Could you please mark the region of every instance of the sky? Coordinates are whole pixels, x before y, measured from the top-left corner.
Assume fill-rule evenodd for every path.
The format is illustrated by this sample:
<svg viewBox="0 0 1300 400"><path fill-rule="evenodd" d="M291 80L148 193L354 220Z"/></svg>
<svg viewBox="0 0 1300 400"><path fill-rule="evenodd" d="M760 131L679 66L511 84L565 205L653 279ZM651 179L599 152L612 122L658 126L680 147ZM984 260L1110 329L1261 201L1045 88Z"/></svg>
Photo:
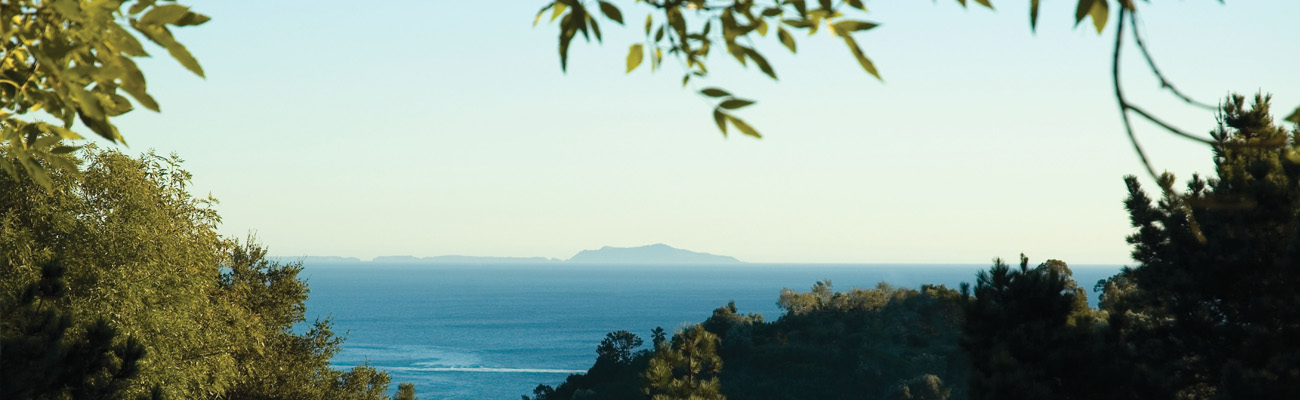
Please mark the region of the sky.
<svg viewBox="0 0 1300 400"><path fill-rule="evenodd" d="M1029 30L1026 1L995 1L996 10L960 7L955 1L868 2L864 19L882 26L854 36L882 73L883 82L864 73L840 40L823 32L811 37L796 33L799 53L791 56L771 33L758 44L776 70L779 82L737 64L721 50L712 55L709 80L682 89L678 65L624 74L627 47L639 41L647 8L618 0L628 27L602 21L605 43L574 41L567 73L559 69L555 24L530 24L543 0L506 2L389 0L384 2L199 0L185 3L214 19L201 27L174 30L207 71L204 79L190 74L158 48L141 64L162 113L137 110L117 120L132 152L178 153L194 176L193 193L219 198L223 235L242 238L252 234L278 256L471 255L567 258L584 249L662 244L767 263L988 263L993 257L1065 260L1072 264L1130 264L1122 176L1144 172L1123 131L1109 76L1115 20L1100 37L1086 23L1075 29L1072 2L1043 2L1037 34ZM1272 92L1278 118L1300 105L1299 1L1192 1L1140 3L1143 34L1161 70L1185 93L1213 104L1232 92ZM1204 134L1215 126L1214 113L1188 106L1162 91L1130 41L1122 60L1122 80L1130 100L1190 132ZM1213 171L1208 148L1172 136L1147 123L1136 123L1138 135L1157 169L1183 177ZM719 86L758 103L736 114L764 133L762 140L719 134L709 104L691 90Z"/></svg>

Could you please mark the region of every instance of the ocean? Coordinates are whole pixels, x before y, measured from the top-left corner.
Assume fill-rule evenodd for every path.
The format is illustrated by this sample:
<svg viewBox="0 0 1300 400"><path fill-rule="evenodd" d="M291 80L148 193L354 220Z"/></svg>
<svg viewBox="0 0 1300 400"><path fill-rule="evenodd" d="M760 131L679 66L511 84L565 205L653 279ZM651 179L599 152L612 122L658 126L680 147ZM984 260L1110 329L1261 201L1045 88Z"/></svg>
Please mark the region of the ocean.
<svg viewBox="0 0 1300 400"><path fill-rule="evenodd" d="M364 363L388 372L393 377L392 390L401 382L413 382L421 399L478 400L490 399L517 400L539 384L559 385L568 374L585 371L595 360L595 348L608 332L627 329L649 341L651 329L661 326L670 332L686 324L702 322L717 308L734 300L740 313L757 313L772 321L781 316L776 301L782 288L805 292L818 280L831 280L837 291L859 288L874 288L878 282L914 289L922 284L942 284L954 289L962 282L974 282L976 272L989 265L781 264L747 264L668 266L541 264L473 265L365 262L305 264L303 274L311 290L306 312L308 320L330 317L336 333L347 337L340 352L332 360L333 367L346 368ZM1097 305L1096 281L1118 273L1120 265L1071 266L1076 281L1089 292L1089 303Z"/></svg>

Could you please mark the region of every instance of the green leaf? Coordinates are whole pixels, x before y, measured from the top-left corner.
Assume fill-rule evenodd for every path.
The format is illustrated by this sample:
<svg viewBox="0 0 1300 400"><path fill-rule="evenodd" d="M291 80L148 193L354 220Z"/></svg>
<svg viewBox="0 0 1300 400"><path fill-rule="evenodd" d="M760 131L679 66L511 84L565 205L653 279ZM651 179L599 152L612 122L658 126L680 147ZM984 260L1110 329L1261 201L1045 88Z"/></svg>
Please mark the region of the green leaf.
<svg viewBox="0 0 1300 400"><path fill-rule="evenodd" d="M859 31L868 30L878 26L878 24L871 23L863 21L845 20L847 21L841 21L834 23L834 27L842 33L847 33Z"/></svg>
<svg viewBox="0 0 1300 400"><path fill-rule="evenodd" d="M547 10L554 6L554 3L545 6L539 10L534 19L533 24L534 27L539 23L540 19L545 12Z"/></svg>
<svg viewBox="0 0 1300 400"><path fill-rule="evenodd" d="M761 138L762 137L756 130L740 119L730 115L726 115L727 120L728 120L738 129L743 133L750 136L757 138Z"/></svg>
<svg viewBox="0 0 1300 400"><path fill-rule="evenodd" d="M810 28L814 26L814 25L811 21L799 19L786 19L781 22L786 25L798 28Z"/></svg>
<svg viewBox="0 0 1300 400"><path fill-rule="evenodd" d="M58 154L65 154L73 152L81 148L81 146L55 146L51 151L51 153Z"/></svg>
<svg viewBox="0 0 1300 400"><path fill-rule="evenodd" d="M52 181L50 177L43 167L38 163L30 161L26 158L20 158L20 162L25 168L29 176L37 183L45 189L49 190L52 186Z"/></svg>
<svg viewBox="0 0 1300 400"><path fill-rule="evenodd" d="M1292 114L1285 118L1285 120L1298 124L1300 124L1300 107L1297 107L1297 108Z"/></svg>
<svg viewBox="0 0 1300 400"><path fill-rule="evenodd" d="M728 97L732 95L728 92L718 88L706 88L700 91L700 93L706 96L717 98L718 97Z"/></svg>
<svg viewBox="0 0 1300 400"><path fill-rule="evenodd" d="M567 71L567 52L570 45L571 41L576 33L576 28L571 27L569 22L572 20L572 13L568 14L562 19L559 40L559 52L562 70L563 71Z"/></svg>
<svg viewBox="0 0 1300 400"><path fill-rule="evenodd" d="M79 16L81 14L81 10L79 6L79 2L75 0L54 0L51 5L54 9L54 10L67 17Z"/></svg>
<svg viewBox="0 0 1300 400"><path fill-rule="evenodd" d="M129 14L137 14L143 11L147 8L155 3L155 0L138 0L128 10Z"/></svg>
<svg viewBox="0 0 1300 400"><path fill-rule="evenodd" d="M42 127L49 129L63 139L72 140L79 140L84 138L75 132L67 128L61 126L53 125L46 125Z"/></svg>
<svg viewBox="0 0 1300 400"><path fill-rule="evenodd" d="M642 63L644 55L644 50L642 44L634 44L630 46L626 61L627 67L626 73L629 73L638 67Z"/></svg>
<svg viewBox="0 0 1300 400"><path fill-rule="evenodd" d="M742 108L753 104L755 101L740 99L736 99L732 98L722 102L719 107L723 109L732 110Z"/></svg>
<svg viewBox="0 0 1300 400"><path fill-rule="evenodd" d="M777 77L773 69L762 55L752 48L744 47L744 50L747 56L757 64L760 70L775 80Z"/></svg>
<svg viewBox="0 0 1300 400"><path fill-rule="evenodd" d="M878 79L881 79L879 74L874 65L865 55L856 43L856 41L849 35L841 35L842 38L864 70Z"/></svg>
<svg viewBox="0 0 1300 400"><path fill-rule="evenodd" d="M1108 17L1108 4L1106 0L1098 0L1094 2L1092 7L1089 12L1097 32L1100 34L1103 30L1106 24Z"/></svg>
<svg viewBox="0 0 1300 400"><path fill-rule="evenodd" d="M565 3L557 1L552 9L552 14L550 20L553 23L559 16L563 14L568 7Z"/></svg>
<svg viewBox="0 0 1300 400"><path fill-rule="evenodd" d="M867 11L864 5L861 0L847 0L846 3L851 7L853 7L863 11Z"/></svg>
<svg viewBox="0 0 1300 400"><path fill-rule="evenodd" d="M645 32L646 36L649 36L652 26L652 15L648 14L646 19L645 26Z"/></svg>
<svg viewBox="0 0 1300 400"><path fill-rule="evenodd" d="M623 19L620 12L618 8L614 6L614 5L604 1L599 1L600 7L603 14L608 18L615 21L621 25L623 24Z"/></svg>
<svg viewBox="0 0 1300 400"><path fill-rule="evenodd" d="M184 16L174 23L173 25L178 26L193 26L200 25L207 22L212 19L206 15L190 12Z"/></svg>
<svg viewBox="0 0 1300 400"><path fill-rule="evenodd" d="M1031 31L1036 32L1036 23L1037 23L1040 0L1031 0L1030 9L1030 13Z"/></svg>
<svg viewBox="0 0 1300 400"><path fill-rule="evenodd" d="M765 21L760 19L756 28L757 31L759 32L760 36L766 36L768 29L768 27Z"/></svg>
<svg viewBox="0 0 1300 400"><path fill-rule="evenodd" d="M205 77L204 71L198 62L184 46L178 42L172 41L166 48L171 56L179 62L183 66L200 77Z"/></svg>
<svg viewBox="0 0 1300 400"><path fill-rule="evenodd" d="M136 37L128 32L118 24L108 24L109 33L108 38L111 44L124 55L135 57L146 57L148 54Z"/></svg>
<svg viewBox="0 0 1300 400"><path fill-rule="evenodd" d="M590 26L594 35L597 37L598 42L602 42L602 36L597 21L588 14L586 16L587 22Z"/></svg>
<svg viewBox="0 0 1300 400"><path fill-rule="evenodd" d="M663 26L660 26L657 31L655 35L654 40L656 42L660 41L664 37L665 33Z"/></svg>
<svg viewBox="0 0 1300 400"><path fill-rule="evenodd" d="M727 134L727 129L726 124L727 118L727 114L723 113L720 108L715 108L713 112L713 116L716 124L725 137Z"/></svg>
<svg viewBox="0 0 1300 400"><path fill-rule="evenodd" d="M796 53L796 43L792 36L785 30L779 27L778 30L778 36L780 40L792 53Z"/></svg>
<svg viewBox="0 0 1300 400"><path fill-rule="evenodd" d="M1105 0L1079 0L1076 10L1076 26L1081 23L1084 18L1087 17L1095 2Z"/></svg>
<svg viewBox="0 0 1300 400"><path fill-rule="evenodd" d="M682 80L682 86L685 87L689 81L691 74L684 74Z"/></svg>
<svg viewBox="0 0 1300 400"><path fill-rule="evenodd" d="M174 24L189 14L189 8L185 6L177 4L156 5L138 21L143 25L155 25Z"/></svg>
<svg viewBox="0 0 1300 400"><path fill-rule="evenodd" d="M780 15L782 11L779 7L773 7L771 8L767 8L762 11L761 15L764 17L774 17Z"/></svg>
<svg viewBox="0 0 1300 400"><path fill-rule="evenodd" d="M990 9L994 8L990 1L991 0L974 0L978 3Z"/></svg>

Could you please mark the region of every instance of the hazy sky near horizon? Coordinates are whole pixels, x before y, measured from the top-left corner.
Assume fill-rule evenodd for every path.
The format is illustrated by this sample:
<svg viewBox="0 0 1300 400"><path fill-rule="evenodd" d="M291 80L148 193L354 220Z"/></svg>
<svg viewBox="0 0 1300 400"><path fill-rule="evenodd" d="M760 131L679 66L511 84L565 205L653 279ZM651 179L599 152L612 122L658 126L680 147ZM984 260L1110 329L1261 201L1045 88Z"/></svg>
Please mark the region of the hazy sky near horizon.
<svg viewBox="0 0 1300 400"><path fill-rule="evenodd" d="M1115 18L1101 37L1086 23L1074 29L1072 1L1044 2L1037 35L1029 31L1026 0L998 0L996 12L951 1L869 1L866 19L883 25L855 36L885 77L882 83L863 72L840 41L822 31L813 37L797 34L799 54L792 56L770 35L760 45L782 79L773 81L754 69L746 70L720 50L712 54L712 79L692 87L719 86L758 103L737 114L765 133L762 140L719 134L706 103L680 85L681 71L673 61L653 75L646 66L624 75L626 46L639 40L647 8L619 0L628 27L602 21L605 44L574 41L567 75L558 68L555 24L530 25L543 0L502 2L396 0L375 2L281 0L272 2L192 1L193 8L214 18L205 26L175 30L208 72L205 80L193 76L155 48L156 59L141 63L163 112L136 111L118 122L133 151L177 152L195 176L194 192L218 197L224 235L242 237L252 232L278 256L329 255L368 258L381 255L570 256L584 249L659 243L759 262L979 263L1024 252L1035 262L1051 257L1078 264L1130 264L1122 176L1143 171L1123 132L1109 78ZM1146 40L1162 71L1185 93L1213 104L1231 92L1272 91L1277 118L1300 105L1299 1L1193 1L1140 3ZM1185 105L1161 90L1130 41L1123 59L1125 91L1141 106L1194 133L1213 129L1214 114ZM1184 177L1211 170L1209 150L1139 122L1139 136L1156 166Z"/></svg>

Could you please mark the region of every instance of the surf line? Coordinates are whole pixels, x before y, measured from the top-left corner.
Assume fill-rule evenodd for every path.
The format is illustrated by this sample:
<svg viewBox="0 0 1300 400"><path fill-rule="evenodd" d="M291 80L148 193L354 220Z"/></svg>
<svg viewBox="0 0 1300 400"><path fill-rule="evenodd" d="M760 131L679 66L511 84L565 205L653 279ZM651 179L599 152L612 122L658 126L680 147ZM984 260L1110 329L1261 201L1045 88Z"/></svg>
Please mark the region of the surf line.
<svg viewBox="0 0 1300 400"><path fill-rule="evenodd" d="M565 374L584 373L588 371L584 370L556 369L538 368L502 368L480 367L387 367L375 366L376 368L388 370L418 372L465 372L488 373L529 373L552 374Z"/></svg>

